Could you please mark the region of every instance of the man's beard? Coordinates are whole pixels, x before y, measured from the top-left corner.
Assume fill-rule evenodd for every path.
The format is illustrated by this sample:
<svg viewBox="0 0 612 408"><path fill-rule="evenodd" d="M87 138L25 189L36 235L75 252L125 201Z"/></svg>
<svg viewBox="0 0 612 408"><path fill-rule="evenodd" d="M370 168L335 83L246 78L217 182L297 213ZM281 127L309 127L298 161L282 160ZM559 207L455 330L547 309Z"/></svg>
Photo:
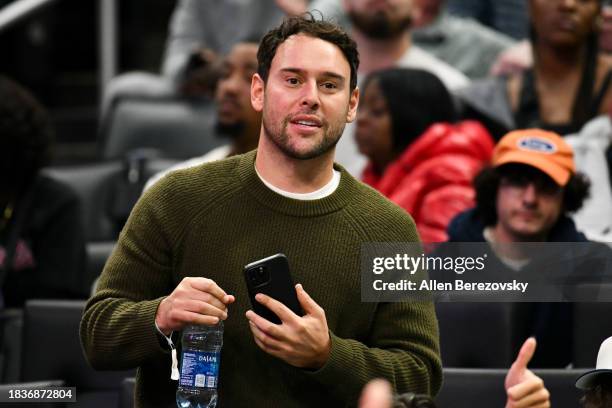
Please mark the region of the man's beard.
<svg viewBox="0 0 612 408"><path fill-rule="evenodd" d="M337 126L329 126L328 122L324 122L322 126L324 133L323 137L318 144L306 152L299 152L291 148L288 142L289 138L287 132L287 128L290 121L290 117L286 117L283 121L280 131L276 132L269 126L264 115L262 120L265 134L285 155L291 158L299 160L310 160L321 156L327 153L335 147L343 133L344 129L344 124Z"/></svg>
<svg viewBox="0 0 612 408"><path fill-rule="evenodd" d="M222 123L218 121L215 124L215 133L220 136L226 137L232 140L236 139L240 135L242 134L245 129L246 125L243 121L239 121L232 123Z"/></svg>
<svg viewBox="0 0 612 408"><path fill-rule="evenodd" d="M382 40L395 38L403 34L411 26L412 20L410 15L400 20L395 21L391 21L384 12L377 12L372 14L359 13L352 11L349 14L350 19L355 28L362 32L370 38Z"/></svg>

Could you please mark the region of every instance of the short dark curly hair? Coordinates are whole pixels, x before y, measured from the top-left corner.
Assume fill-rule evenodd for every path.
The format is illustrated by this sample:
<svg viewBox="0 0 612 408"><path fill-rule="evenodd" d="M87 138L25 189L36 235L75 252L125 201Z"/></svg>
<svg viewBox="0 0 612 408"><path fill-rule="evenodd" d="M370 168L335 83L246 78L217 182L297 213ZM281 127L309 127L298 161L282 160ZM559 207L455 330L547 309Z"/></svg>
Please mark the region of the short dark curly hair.
<svg viewBox="0 0 612 408"><path fill-rule="evenodd" d="M49 163L51 159L51 151L54 137L48 113L30 92L7 77L0 75L0 172L9 177L1 183L4 192L11 193L19 193L37 174L41 168Z"/></svg>
<svg viewBox="0 0 612 408"><path fill-rule="evenodd" d="M497 194L501 179L510 172L515 172L522 167L527 167L527 165L510 163L497 167L484 167L474 179L473 183L476 193L476 212L479 217L486 226L496 225L497 221ZM579 210L582 206L585 199L589 196L590 182L584 174L580 173L576 173L571 175L570 179L563 189L563 213L573 213Z"/></svg>
<svg viewBox="0 0 612 408"><path fill-rule="evenodd" d="M269 31L263 38L259 46L257 55L258 63L258 73L263 80L267 81L272 61L279 46L291 36L299 34L303 34L329 42L337 46L342 52L349 64L350 68L350 91L354 90L357 85L357 72L359 65L359 57L355 41L339 26L323 19L317 20L313 14L309 13L305 13L304 15L285 18L280 26Z"/></svg>
<svg viewBox="0 0 612 408"><path fill-rule="evenodd" d="M582 408L606 408L612 405L612 382L608 374L597 380L595 384L588 390L584 394L580 401Z"/></svg>

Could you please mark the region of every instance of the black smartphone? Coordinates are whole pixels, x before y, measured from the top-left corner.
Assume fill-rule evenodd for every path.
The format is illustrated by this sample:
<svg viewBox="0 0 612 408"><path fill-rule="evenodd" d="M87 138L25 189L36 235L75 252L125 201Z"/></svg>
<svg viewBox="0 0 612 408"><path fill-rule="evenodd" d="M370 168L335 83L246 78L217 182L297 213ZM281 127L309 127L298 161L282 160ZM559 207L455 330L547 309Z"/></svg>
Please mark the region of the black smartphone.
<svg viewBox="0 0 612 408"><path fill-rule="evenodd" d="M254 312L273 323L280 324L281 321L276 314L255 300L256 294L261 293L266 295L282 303L299 316L303 316L303 311L298 301L295 288L290 273L288 259L284 254L279 253L263 259L250 263L244 267L244 275L251 302Z"/></svg>

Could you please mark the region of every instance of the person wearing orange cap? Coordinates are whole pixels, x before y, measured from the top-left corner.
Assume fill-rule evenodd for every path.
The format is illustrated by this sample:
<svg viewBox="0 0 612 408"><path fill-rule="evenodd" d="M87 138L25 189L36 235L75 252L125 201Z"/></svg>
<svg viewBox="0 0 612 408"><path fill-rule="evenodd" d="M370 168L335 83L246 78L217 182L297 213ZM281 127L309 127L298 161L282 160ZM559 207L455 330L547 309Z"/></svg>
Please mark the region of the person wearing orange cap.
<svg viewBox="0 0 612 408"><path fill-rule="evenodd" d="M558 242L584 242L587 238L577 230L569 215L579 209L588 194L589 182L582 174L576 172L572 149L560 136L555 133L538 129L525 129L511 132L504 136L495 147L491 164L480 172L475 179L474 183L476 190L476 208L455 218L449 227L450 241L529 242L553 241ZM465 220L475 227L466 230Z"/></svg>
<svg viewBox="0 0 612 408"><path fill-rule="evenodd" d="M571 147L556 133L536 129L511 131L501 139L494 148L491 165L483 169L475 178L476 207L460 214L451 221L448 230L449 240L456 242L488 242L493 249L501 244L516 242L587 242L585 235L578 231L569 215L580 208L589 191L589 181L576 170ZM565 367L570 361L571 351L571 303L541 303L534 305L524 324L526 335L535 334L540 345L532 360L534 367ZM528 274L541 274L540 268L527 257L495 252L500 269Z"/></svg>

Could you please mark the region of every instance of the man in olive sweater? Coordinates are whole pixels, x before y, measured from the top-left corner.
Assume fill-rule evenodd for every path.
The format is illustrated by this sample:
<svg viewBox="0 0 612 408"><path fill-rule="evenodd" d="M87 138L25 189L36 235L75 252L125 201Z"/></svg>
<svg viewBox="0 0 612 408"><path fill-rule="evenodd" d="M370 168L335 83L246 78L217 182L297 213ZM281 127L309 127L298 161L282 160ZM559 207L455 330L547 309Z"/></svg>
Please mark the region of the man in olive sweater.
<svg viewBox="0 0 612 408"><path fill-rule="evenodd" d="M355 405L362 387L377 376L389 380L396 392L437 393L441 383L437 320L431 303L364 303L360 301L360 249L362 243L419 240L411 217L333 163L334 149L346 123L354 120L359 94L356 83L358 57L355 44L341 29L329 23L296 16L264 36L258 52L258 74L253 75L251 93L252 106L264 115L258 151L172 173L148 190L135 207L102 274L96 294L89 300L81 324L82 343L92 366L102 369L138 368L135 398L137 407L173 406L177 383L170 380L170 355L162 334L178 341L177 333L189 324L212 324L226 320L219 381L219 404L223 407L304 407ZM281 317L282 324L273 324L251 311L242 272L245 264L281 252L288 256L299 302L306 314L298 317L282 304L260 294L256 299Z"/></svg>

